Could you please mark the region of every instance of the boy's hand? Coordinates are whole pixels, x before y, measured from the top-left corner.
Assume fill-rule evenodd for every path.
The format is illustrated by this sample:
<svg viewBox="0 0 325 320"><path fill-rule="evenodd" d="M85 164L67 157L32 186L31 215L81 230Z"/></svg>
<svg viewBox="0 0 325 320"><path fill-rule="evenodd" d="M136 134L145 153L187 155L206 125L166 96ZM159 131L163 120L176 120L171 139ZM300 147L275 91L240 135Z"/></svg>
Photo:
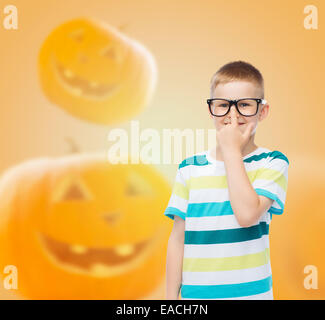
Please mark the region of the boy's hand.
<svg viewBox="0 0 325 320"><path fill-rule="evenodd" d="M230 150L239 150L242 152L245 146L248 142L254 127L254 123L251 122L247 124L245 131L242 133L237 122L236 116L232 112L231 117L231 123L224 126L218 130L216 134L218 143L220 147L221 152L224 153Z"/></svg>

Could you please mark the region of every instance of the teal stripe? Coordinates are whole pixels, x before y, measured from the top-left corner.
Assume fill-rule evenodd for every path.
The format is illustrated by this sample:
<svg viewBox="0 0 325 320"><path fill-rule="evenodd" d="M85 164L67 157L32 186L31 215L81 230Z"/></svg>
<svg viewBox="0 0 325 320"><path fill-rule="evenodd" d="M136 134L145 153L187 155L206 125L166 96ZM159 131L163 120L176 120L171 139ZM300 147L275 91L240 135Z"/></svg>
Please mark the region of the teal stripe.
<svg viewBox="0 0 325 320"><path fill-rule="evenodd" d="M176 215L180 217L185 220L185 213L178 209L174 207L167 207L164 213L164 215L165 215L173 220L174 220L174 215Z"/></svg>
<svg viewBox="0 0 325 320"><path fill-rule="evenodd" d="M233 215L233 211L231 206L230 201L226 201L222 202L210 202L194 203L190 203L188 204L187 215L189 217L194 217L211 216L232 215Z"/></svg>
<svg viewBox="0 0 325 320"><path fill-rule="evenodd" d="M260 222L259 224L250 227L230 229L220 230L189 231L185 230L185 235L184 244L208 244L231 243L252 240L260 238L264 235L269 234L269 225L265 222Z"/></svg>
<svg viewBox="0 0 325 320"><path fill-rule="evenodd" d="M283 210L284 210L284 206L283 202L279 199L277 195L267 190L259 188L254 188L257 194L264 196L265 196L274 200L278 203L281 208L281 210L274 208L276 210L271 213L278 214L282 214Z"/></svg>
<svg viewBox="0 0 325 320"><path fill-rule="evenodd" d="M276 159L281 159L285 161L289 164L289 160L288 159L284 154L279 151L271 151L273 152L269 153L269 156L273 158L273 159L278 158Z"/></svg>
<svg viewBox="0 0 325 320"><path fill-rule="evenodd" d="M254 155L250 157L243 160L243 161L248 163L254 161L258 161L264 158L270 157L272 158L270 161L275 158L284 160L285 161L289 164L289 160L288 159L284 154L279 151L274 151L270 152L264 152L257 155ZM185 167L189 165L202 166L211 164L212 163L207 160L206 155L194 155L196 156L189 157L185 159L179 164L179 168Z"/></svg>
<svg viewBox="0 0 325 320"><path fill-rule="evenodd" d="M181 285L181 298L203 299L207 299L230 298L241 297L259 294L269 291L272 287L272 276L267 277L267 278L260 280L236 284L216 285Z"/></svg>
<svg viewBox="0 0 325 320"><path fill-rule="evenodd" d="M189 165L193 165L198 166L208 165L209 163L205 156L206 155L196 155L185 159L180 163L179 168L185 167Z"/></svg>
<svg viewBox="0 0 325 320"><path fill-rule="evenodd" d="M254 155L246 159L244 159L244 162L247 162L258 161L264 158L271 157L269 158L273 158L269 160L271 161L274 159L281 159L285 161L289 164L289 160L288 159L284 154L279 151L274 151L270 152L264 153L266 152L264 152L260 154L256 155Z"/></svg>

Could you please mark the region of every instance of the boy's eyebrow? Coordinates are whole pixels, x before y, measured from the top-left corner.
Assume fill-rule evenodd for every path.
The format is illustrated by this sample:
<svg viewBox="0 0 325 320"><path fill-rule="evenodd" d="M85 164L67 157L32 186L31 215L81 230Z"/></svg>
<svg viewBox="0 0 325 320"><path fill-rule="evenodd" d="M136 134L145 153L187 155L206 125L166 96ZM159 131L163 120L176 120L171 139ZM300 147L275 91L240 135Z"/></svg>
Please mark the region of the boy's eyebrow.
<svg viewBox="0 0 325 320"><path fill-rule="evenodd" d="M247 97L246 97L235 99L220 97L214 97L209 99L218 99L231 100L233 101L237 100L248 99L259 99L264 100L263 98Z"/></svg>

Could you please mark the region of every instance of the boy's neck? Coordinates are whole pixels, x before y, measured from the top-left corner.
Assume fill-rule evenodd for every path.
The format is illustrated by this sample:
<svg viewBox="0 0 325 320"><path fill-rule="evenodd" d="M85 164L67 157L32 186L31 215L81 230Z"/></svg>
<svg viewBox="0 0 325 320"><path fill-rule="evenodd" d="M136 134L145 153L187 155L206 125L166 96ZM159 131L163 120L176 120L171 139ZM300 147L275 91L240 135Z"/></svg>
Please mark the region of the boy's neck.
<svg viewBox="0 0 325 320"><path fill-rule="evenodd" d="M248 154L252 152L258 148L258 147L252 140L251 144L250 142L247 144L242 152L242 157L244 157ZM215 159L219 161L224 161L222 157L221 151L219 145L217 145L217 146L213 148L211 152L211 156Z"/></svg>

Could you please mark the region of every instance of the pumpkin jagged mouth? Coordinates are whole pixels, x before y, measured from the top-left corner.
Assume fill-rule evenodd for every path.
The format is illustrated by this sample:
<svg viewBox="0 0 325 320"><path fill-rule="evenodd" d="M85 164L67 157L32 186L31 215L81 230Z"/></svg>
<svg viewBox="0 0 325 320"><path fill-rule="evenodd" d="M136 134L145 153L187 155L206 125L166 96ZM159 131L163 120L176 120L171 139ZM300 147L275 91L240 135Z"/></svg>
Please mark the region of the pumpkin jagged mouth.
<svg viewBox="0 0 325 320"><path fill-rule="evenodd" d="M53 65L56 75L67 88L70 93L71 91L74 95L79 96L88 97L92 99L107 99L107 97L111 95L116 91L119 86L118 84L107 85L101 84L97 82L92 82L78 76L71 70L65 67L57 61L53 59Z"/></svg>
<svg viewBox="0 0 325 320"><path fill-rule="evenodd" d="M157 232L154 236L146 240L136 243L131 243L119 245L109 248L92 248L79 245L74 245L55 240L51 237L41 233L37 234L40 240L47 253L55 264L61 265L65 270L69 269L73 272L78 272L90 274L99 277L104 277L116 275L125 272L134 268L142 262L152 251L152 249L159 238L160 232Z"/></svg>

